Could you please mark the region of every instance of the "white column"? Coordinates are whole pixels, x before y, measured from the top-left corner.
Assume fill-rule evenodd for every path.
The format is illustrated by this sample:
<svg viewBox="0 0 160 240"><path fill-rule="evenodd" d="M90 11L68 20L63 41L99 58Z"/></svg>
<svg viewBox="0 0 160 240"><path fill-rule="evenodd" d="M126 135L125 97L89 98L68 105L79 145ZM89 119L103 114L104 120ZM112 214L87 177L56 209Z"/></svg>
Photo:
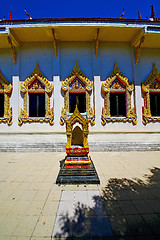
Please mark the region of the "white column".
<svg viewBox="0 0 160 240"><path fill-rule="evenodd" d="M62 107L64 107L64 97L62 95L61 90L61 86L60 77L58 76L53 76L53 85L54 89L53 94L54 104L53 102L54 106L54 125L55 129L65 131L65 125L63 128L60 124L60 119L61 115Z"/></svg>
<svg viewBox="0 0 160 240"><path fill-rule="evenodd" d="M136 104L137 120L137 126L141 128L143 128L142 119L142 106L144 106L144 101L142 97L141 88L141 86L135 86L135 96Z"/></svg>
<svg viewBox="0 0 160 240"><path fill-rule="evenodd" d="M53 106L53 101L54 89L53 91L50 97L50 108L54 107ZM50 84L53 85L53 81L49 81ZM54 88L54 86L52 87Z"/></svg>
<svg viewBox="0 0 160 240"><path fill-rule="evenodd" d="M92 107L94 111L94 104L93 102L94 94L93 89L90 96L90 107Z"/></svg>
<svg viewBox="0 0 160 240"><path fill-rule="evenodd" d="M17 129L18 127L18 120L20 108L20 101L19 103L20 96L20 92L19 87L20 83L19 80L19 76L13 76L12 81L13 85L13 89L11 97L11 105L12 109L13 121L13 128Z"/></svg>
<svg viewBox="0 0 160 240"><path fill-rule="evenodd" d="M134 92L132 92L131 95L131 110L134 106Z"/></svg>
<svg viewBox="0 0 160 240"><path fill-rule="evenodd" d="M102 108L104 104L104 99L102 98L101 91L101 83L100 76L94 76L94 80L95 94L95 124L94 128L98 129L102 128L101 121Z"/></svg>

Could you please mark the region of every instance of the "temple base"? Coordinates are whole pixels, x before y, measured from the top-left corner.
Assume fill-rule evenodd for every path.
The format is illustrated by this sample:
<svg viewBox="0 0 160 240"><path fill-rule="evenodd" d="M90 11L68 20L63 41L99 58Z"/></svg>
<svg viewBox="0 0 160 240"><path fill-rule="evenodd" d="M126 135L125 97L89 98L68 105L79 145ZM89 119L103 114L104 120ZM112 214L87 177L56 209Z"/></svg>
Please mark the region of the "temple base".
<svg viewBox="0 0 160 240"><path fill-rule="evenodd" d="M61 163L60 171L57 178L56 183L57 184L100 184L100 181L92 160L91 159L91 163L88 167L88 165L79 166L81 165L76 166L76 165L73 166L65 165L65 161L64 159Z"/></svg>

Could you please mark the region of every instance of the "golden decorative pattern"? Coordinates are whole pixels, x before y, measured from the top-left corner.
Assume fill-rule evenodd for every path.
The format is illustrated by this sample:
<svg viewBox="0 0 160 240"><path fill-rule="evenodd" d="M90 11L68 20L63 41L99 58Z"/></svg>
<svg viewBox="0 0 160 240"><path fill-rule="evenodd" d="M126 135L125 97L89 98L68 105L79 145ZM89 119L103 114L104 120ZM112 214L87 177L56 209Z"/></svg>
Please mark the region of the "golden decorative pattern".
<svg viewBox="0 0 160 240"><path fill-rule="evenodd" d="M137 124L137 120L136 111L135 107L131 109L131 95L134 89L134 83L129 81L128 78L126 78L120 70L116 61L115 64L113 71L110 75L101 86L102 91L104 94L104 106L102 109L102 111L101 122L103 126L107 123L112 122L124 122L124 123L128 122L133 124L133 125ZM126 112L126 117L112 117L110 113L110 92L115 93L113 92L118 92L122 93L125 92L126 94L126 99L127 103Z"/></svg>
<svg viewBox="0 0 160 240"><path fill-rule="evenodd" d="M69 92L85 92L86 88L85 90L85 85L80 81L81 80L77 78L70 84L69 88Z"/></svg>
<svg viewBox="0 0 160 240"><path fill-rule="evenodd" d="M0 92L3 93L4 91L4 87L1 83L0 81Z"/></svg>
<svg viewBox="0 0 160 240"><path fill-rule="evenodd" d="M88 157L88 159L80 159L80 157L87 156L88 156L89 150L88 141L89 128L88 125L88 120L83 117L80 113L77 106L76 106L75 110L71 117L67 120L66 121L66 133L67 137L66 152L68 157L75 156L73 157L78 157L77 160L78 161L71 161L70 159L66 158L65 163L65 165L72 164L70 165L79 164L90 164L91 162L90 158ZM82 126L82 130L83 146L81 147L78 146L72 147L72 143L73 125L78 122Z"/></svg>
<svg viewBox="0 0 160 240"><path fill-rule="evenodd" d="M37 78L29 87L28 85L28 91L31 92L35 92L36 91L41 92L45 92L45 88L42 84Z"/></svg>
<svg viewBox="0 0 160 240"><path fill-rule="evenodd" d="M116 79L112 84L110 89L113 90L118 90L123 91L124 90L125 92L125 87L122 82L120 82L116 77Z"/></svg>
<svg viewBox="0 0 160 240"><path fill-rule="evenodd" d="M82 125L83 135L83 142L84 148L89 148L88 143L88 134L89 132L88 127L88 123L87 119L84 118L80 113L77 107L77 105L74 112L70 118L66 120L66 129L67 139L67 143L66 148L71 148L72 132L73 125L78 122L78 123Z"/></svg>
<svg viewBox="0 0 160 240"><path fill-rule="evenodd" d="M62 108L62 111L60 119L60 124L63 125L66 121L67 117L67 113L69 113L69 94L70 92L81 93L85 93L86 95L86 105L87 117L92 126L93 125L95 124L95 115L93 110L91 106L90 105L90 94L93 88L93 81L90 81L84 74L80 69L78 65L78 61L75 61L75 65L72 72L69 75L62 83L61 86L61 88L64 93L64 108ZM64 110L65 108L65 112Z"/></svg>
<svg viewBox="0 0 160 240"><path fill-rule="evenodd" d="M144 95L144 105L142 110L143 114L143 124L145 125L150 122L160 122L160 117L152 117L151 113L150 104L150 93L154 92L155 93L160 93L160 74L156 66L156 64L153 64L153 68L151 73L141 86L143 97Z"/></svg>
<svg viewBox="0 0 160 240"><path fill-rule="evenodd" d="M155 91L158 90L160 91L160 82L157 80L156 80L153 82L154 83L149 86L150 89L154 89Z"/></svg>
<svg viewBox="0 0 160 240"><path fill-rule="evenodd" d="M41 72L40 73L38 62L37 64L36 62L35 67L32 73L24 82L25 83L21 83L20 88L21 93L22 91L24 101L23 105L23 109L21 108L20 114L18 119L18 123L20 126L24 123L29 122L29 123L34 122L41 122L39 123L45 122L49 122L50 125L53 125L54 123L53 106L51 109L50 106L50 97L53 90L53 85L49 83L49 81L45 78ZM28 107L28 93L45 93L45 117L31 118L28 115L29 110Z"/></svg>
<svg viewBox="0 0 160 240"><path fill-rule="evenodd" d="M0 93L3 94L4 94L4 114L3 118L0 118L0 123L7 123L9 126L12 125L12 108L10 106L10 99L12 91L12 86L2 74L0 71Z"/></svg>

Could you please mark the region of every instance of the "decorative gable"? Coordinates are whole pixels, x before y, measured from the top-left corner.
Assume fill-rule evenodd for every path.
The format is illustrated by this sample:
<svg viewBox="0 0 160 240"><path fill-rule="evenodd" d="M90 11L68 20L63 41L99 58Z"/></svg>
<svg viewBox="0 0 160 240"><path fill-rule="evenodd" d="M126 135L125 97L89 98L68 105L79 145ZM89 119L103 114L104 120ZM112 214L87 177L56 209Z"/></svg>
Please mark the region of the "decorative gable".
<svg viewBox="0 0 160 240"><path fill-rule="evenodd" d="M69 90L69 87L72 82L73 81L78 78L79 80L77 81L81 81L84 85L87 91L90 92L92 91L93 87L93 81L90 81L84 74L80 69L78 65L78 61L75 61L75 65L72 71L66 79L62 82L61 87L62 91L66 92L67 91Z"/></svg>
<svg viewBox="0 0 160 240"><path fill-rule="evenodd" d="M86 88L85 90L85 84L77 77L69 84L69 88L70 92L85 92Z"/></svg>
<svg viewBox="0 0 160 240"><path fill-rule="evenodd" d="M159 83L160 75L160 74L156 66L156 64L153 64L153 68L151 73L144 82L143 84L142 82L142 91L144 92L148 92L150 87L155 81L158 81Z"/></svg>
<svg viewBox="0 0 160 240"><path fill-rule="evenodd" d="M124 76L124 75L119 68L117 62L115 62L113 71L112 72L108 78L106 79L104 83L102 83L102 88L101 88L104 93L109 92L111 90L111 86L113 90L113 84L115 88L119 86L123 91L125 87L128 91L132 92L134 90L134 86L133 82L130 82L127 77Z"/></svg>
<svg viewBox="0 0 160 240"><path fill-rule="evenodd" d="M41 72L40 73L38 62L37 64L36 62L35 67L32 73L24 82L25 83L21 83L20 88L21 92L24 93L28 91L28 87L33 84L35 80L38 80L40 82L39 86L42 85L44 86L46 94L47 93L52 93L53 89L53 85L49 83L49 82L44 76Z"/></svg>
<svg viewBox="0 0 160 240"><path fill-rule="evenodd" d="M141 86L142 92L144 96L143 116L143 124L145 125L150 122L160 122L160 118L158 117L153 117L151 113L150 95L150 93L160 93L160 74L156 66L156 64L153 64L153 68L151 73Z"/></svg>
<svg viewBox="0 0 160 240"><path fill-rule="evenodd" d="M117 78L116 79L116 80L112 82L111 86L111 90L116 90L125 91L126 89L126 88L123 82L121 81Z"/></svg>
<svg viewBox="0 0 160 240"><path fill-rule="evenodd" d="M36 78L28 87L28 91L30 92L34 91L33 92L37 91L44 92L45 90L45 86Z"/></svg>
<svg viewBox="0 0 160 240"><path fill-rule="evenodd" d="M152 89L157 90L159 91L160 89L160 81L157 79L155 79L151 84L149 87L152 91Z"/></svg>

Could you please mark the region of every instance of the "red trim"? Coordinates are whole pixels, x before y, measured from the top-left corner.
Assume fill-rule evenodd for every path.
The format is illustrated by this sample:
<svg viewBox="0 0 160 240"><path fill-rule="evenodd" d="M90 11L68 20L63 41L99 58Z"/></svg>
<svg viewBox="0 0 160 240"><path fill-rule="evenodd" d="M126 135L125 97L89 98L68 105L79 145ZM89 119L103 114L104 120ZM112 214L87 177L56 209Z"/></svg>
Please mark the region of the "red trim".
<svg viewBox="0 0 160 240"><path fill-rule="evenodd" d="M75 168L73 167L80 167L80 168L84 167L82 168L86 167L90 167L90 165L86 165L82 164L83 165L66 165L64 166L68 168L69 167Z"/></svg>
<svg viewBox="0 0 160 240"><path fill-rule="evenodd" d="M81 158L83 159L79 158L74 160L72 159L68 159L67 157L66 161L70 163L72 163L81 161L84 162L82 161L87 162L91 161L89 160L91 159L85 159Z"/></svg>

